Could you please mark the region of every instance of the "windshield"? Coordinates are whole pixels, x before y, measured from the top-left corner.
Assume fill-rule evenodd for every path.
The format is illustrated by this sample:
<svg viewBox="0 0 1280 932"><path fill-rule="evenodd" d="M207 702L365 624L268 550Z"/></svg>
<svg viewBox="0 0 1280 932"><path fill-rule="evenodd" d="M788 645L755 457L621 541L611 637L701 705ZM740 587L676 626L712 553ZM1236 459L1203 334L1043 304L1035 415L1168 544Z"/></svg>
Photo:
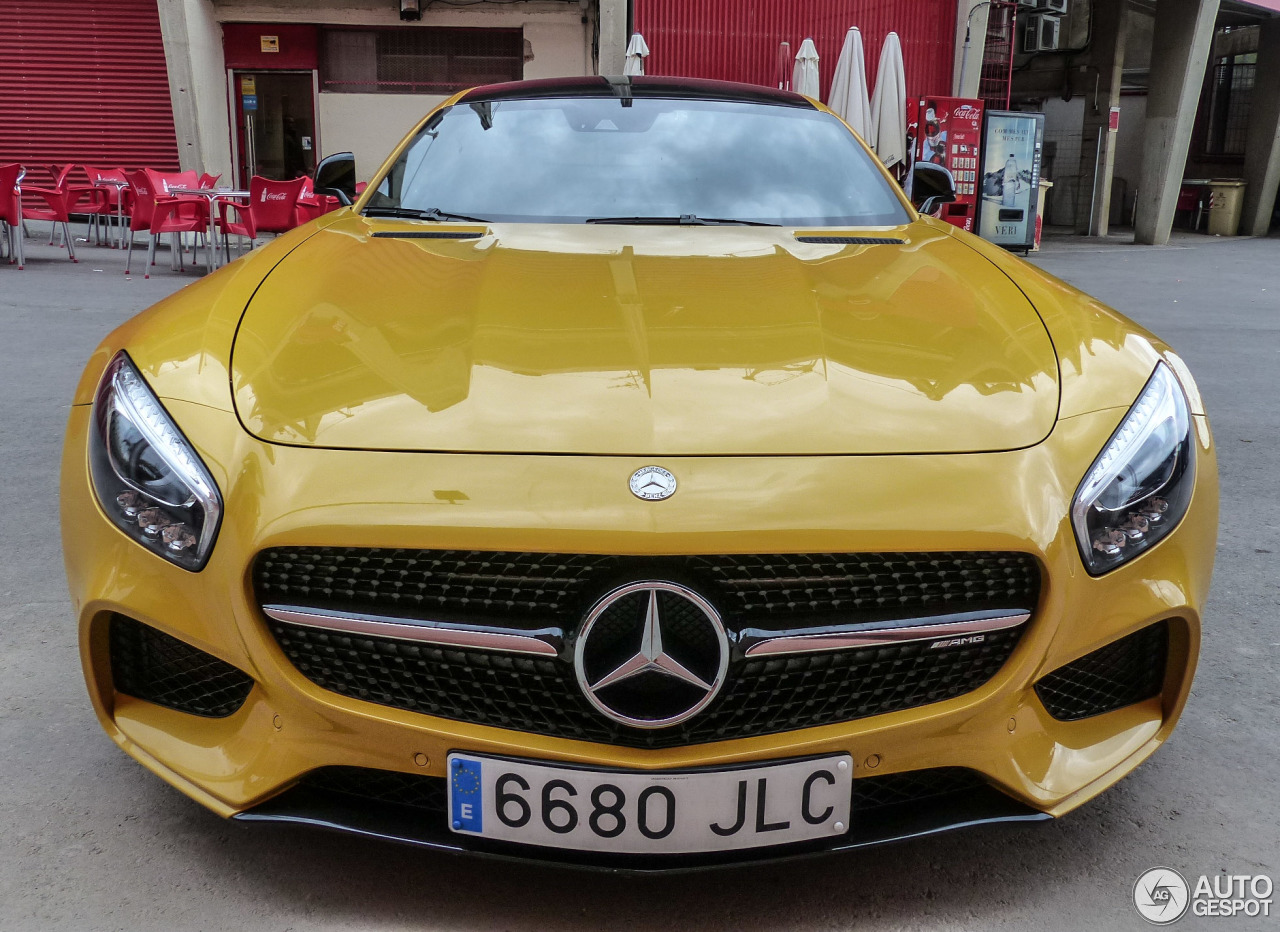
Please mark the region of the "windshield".
<svg viewBox="0 0 1280 932"><path fill-rule="evenodd" d="M435 115L395 163L372 195L365 212L450 220L549 222L736 222L804 226L881 226L907 223L909 217L887 181L841 121L822 111L777 105L709 100L634 98L575 98L462 102Z"/></svg>

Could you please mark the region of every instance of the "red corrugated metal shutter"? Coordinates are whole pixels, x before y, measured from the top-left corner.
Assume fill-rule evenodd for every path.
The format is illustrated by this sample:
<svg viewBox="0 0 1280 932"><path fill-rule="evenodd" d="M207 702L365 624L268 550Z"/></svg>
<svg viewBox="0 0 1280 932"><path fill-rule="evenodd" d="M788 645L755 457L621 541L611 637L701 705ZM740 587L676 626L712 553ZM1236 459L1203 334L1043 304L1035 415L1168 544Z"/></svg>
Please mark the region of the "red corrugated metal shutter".
<svg viewBox="0 0 1280 932"><path fill-rule="evenodd" d="M48 181L45 163L86 163L99 167L177 169L178 157L171 100L156 0L0 0L0 163L18 161L27 166L31 180Z"/></svg>
<svg viewBox="0 0 1280 932"><path fill-rule="evenodd" d="M868 69L867 82L874 87L881 47L888 32L896 31L902 41L908 98L929 94L950 94L954 53L956 6L954 0L700 0L635 0L635 29L643 35L652 53L646 62L646 73L711 78L777 86L779 43L789 41L794 56L804 38L813 38L820 56L821 96L825 100L844 36L850 26L858 26L863 38Z"/></svg>

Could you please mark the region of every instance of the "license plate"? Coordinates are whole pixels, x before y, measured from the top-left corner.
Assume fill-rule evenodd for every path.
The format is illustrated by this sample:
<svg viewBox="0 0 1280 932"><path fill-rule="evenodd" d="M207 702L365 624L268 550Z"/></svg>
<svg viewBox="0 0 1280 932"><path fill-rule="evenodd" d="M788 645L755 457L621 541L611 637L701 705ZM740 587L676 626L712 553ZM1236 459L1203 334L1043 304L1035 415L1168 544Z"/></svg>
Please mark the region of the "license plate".
<svg viewBox="0 0 1280 932"><path fill-rule="evenodd" d="M840 835L849 829L853 764L848 754L726 769L664 772L601 770L452 752L448 757L449 827L457 833L547 847L625 853L697 853L778 845Z"/></svg>

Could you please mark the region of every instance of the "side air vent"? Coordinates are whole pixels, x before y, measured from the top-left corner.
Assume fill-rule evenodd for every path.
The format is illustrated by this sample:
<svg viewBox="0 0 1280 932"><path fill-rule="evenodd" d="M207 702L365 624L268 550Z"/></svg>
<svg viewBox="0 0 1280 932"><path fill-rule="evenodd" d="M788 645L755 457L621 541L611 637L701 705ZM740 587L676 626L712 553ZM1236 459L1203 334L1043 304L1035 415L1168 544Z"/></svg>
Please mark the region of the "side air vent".
<svg viewBox="0 0 1280 932"><path fill-rule="evenodd" d="M1159 695L1163 687L1168 651L1168 624L1159 622L1104 646L1046 675L1034 686L1039 698L1051 715L1058 720L1074 721L1106 713Z"/></svg>
<svg viewBox="0 0 1280 932"><path fill-rule="evenodd" d="M116 615L111 618L109 635L112 675L115 688L120 693L193 715L214 718L230 716L241 708L253 686L253 680L235 667L176 638L128 617Z"/></svg>

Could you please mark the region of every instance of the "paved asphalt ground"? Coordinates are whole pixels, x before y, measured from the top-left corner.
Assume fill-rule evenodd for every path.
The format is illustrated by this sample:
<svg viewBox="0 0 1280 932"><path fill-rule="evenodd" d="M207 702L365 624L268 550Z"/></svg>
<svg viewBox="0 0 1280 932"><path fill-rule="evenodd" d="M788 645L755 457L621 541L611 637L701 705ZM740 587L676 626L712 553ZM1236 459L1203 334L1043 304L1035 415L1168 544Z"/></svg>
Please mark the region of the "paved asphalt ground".
<svg viewBox="0 0 1280 932"><path fill-rule="evenodd" d="M1132 883L1145 868L1166 864L1188 875L1267 873L1280 883L1280 450L1280 240L1224 240L1195 236L1158 249L1058 239L1034 261L1128 313L1178 347L1196 374L1213 418L1224 491L1218 560L1199 673L1179 731L1154 758L1109 793L1056 822L1013 828L993 827L791 865L662 878L623 878L469 860L301 829L241 826L222 821L159 782L110 744L90 711L81 678L59 547L57 471L68 400L83 363L102 336L127 317L192 280L163 269L149 281L124 277L121 253L83 247L79 266L29 240L27 271L0 264L0 799L0 932L19 930L274 930L401 929L566 930L1143 929L1130 900ZM1177 928L1280 929L1280 919L1186 919Z"/></svg>

